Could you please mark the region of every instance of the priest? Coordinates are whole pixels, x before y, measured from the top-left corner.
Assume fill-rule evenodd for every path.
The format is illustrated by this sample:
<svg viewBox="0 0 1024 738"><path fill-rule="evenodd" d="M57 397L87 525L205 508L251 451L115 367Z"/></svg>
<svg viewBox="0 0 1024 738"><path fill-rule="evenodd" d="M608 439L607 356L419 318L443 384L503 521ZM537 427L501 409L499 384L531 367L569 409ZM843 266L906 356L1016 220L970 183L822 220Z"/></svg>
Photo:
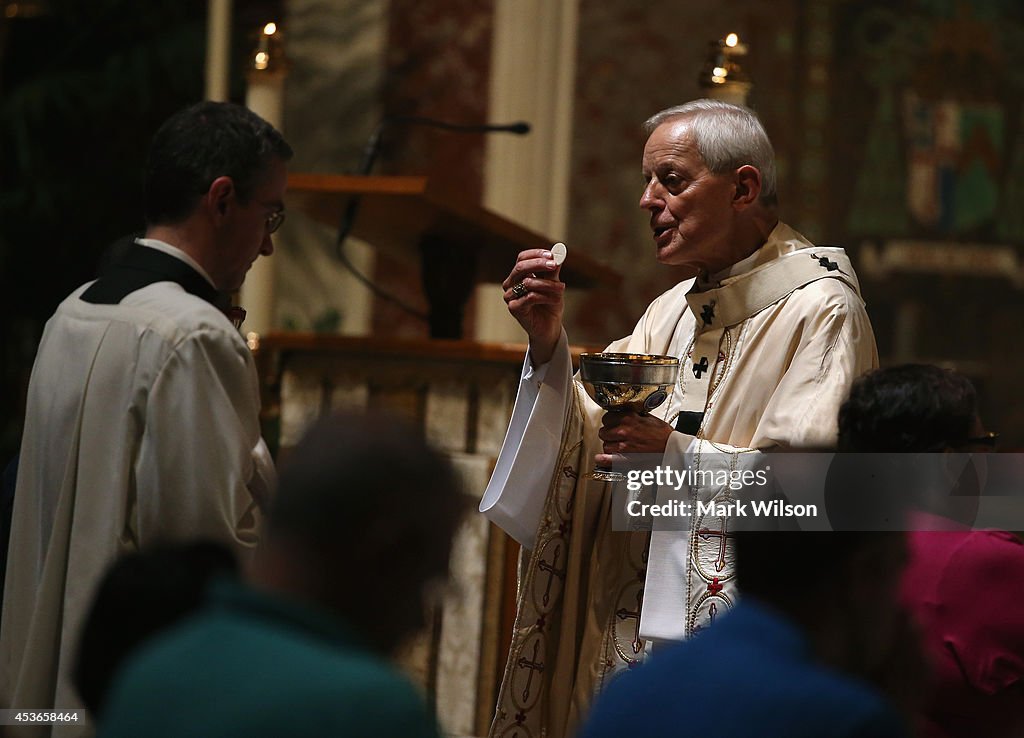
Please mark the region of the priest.
<svg viewBox="0 0 1024 738"><path fill-rule="evenodd" d="M774 151L759 119L748 109L713 100L698 100L662 111L648 119L642 167L646 183L639 205L649 213L655 255L660 263L681 267L690 277L654 300L629 336L609 344L607 351L665 354L680 358L679 378L666 401L651 414L604 413L572 378L568 342L562 323L564 286L551 251L524 250L503 285L508 309L528 333L530 346L510 427L480 509L524 546L524 562L513 638L491 734L559 737L572 734L593 695L615 673L640 661L653 644L680 640L709 625L736 601L729 519L711 514L693 517L683 530L613 531L612 483L586 478L593 464L608 465L622 455L655 454L672 468L734 470L758 465L761 450L777 447L822 447L834 443L837 411L854 378L878 364L874 339L851 262L841 248L816 246L778 219ZM713 500L727 491L713 486L689 490L694 497Z"/></svg>
<svg viewBox="0 0 1024 738"><path fill-rule="evenodd" d="M97 279L77 289L61 303L44 330L29 385L12 522L0 634L0 704L24 710L67 711L82 706L68 679L84 614L104 569L119 555L159 542L204 537L224 543L243 556L253 550L259 537L261 512L275 477L272 461L260 434L258 386L253 356L225 311L255 259L273 253L272 234L284 219L284 198L291 147L272 126L242 106L204 101L178 112L161 125L150 146L144 181L146 233ZM33 735L87 735L81 722L26 728Z"/></svg>

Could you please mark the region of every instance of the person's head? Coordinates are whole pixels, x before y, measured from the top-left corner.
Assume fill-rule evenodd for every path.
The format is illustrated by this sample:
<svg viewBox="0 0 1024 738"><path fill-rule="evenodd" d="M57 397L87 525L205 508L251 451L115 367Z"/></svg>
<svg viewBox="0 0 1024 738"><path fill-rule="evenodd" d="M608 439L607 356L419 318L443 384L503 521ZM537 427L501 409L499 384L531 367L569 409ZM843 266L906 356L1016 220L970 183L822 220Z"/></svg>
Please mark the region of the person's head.
<svg viewBox="0 0 1024 738"><path fill-rule="evenodd" d="M773 225L776 196L776 173L773 147L757 116L746 108L704 98L664 110L649 118L643 126L647 136L642 165L646 185L639 206L649 212L659 262L686 268L690 273L717 272L745 258L758 247Z"/></svg>
<svg viewBox="0 0 1024 738"><path fill-rule="evenodd" d="M175 114L162 125L151 142L144 177L145 217L149 228L168 227L174 228L192 220L199 229L200 261L220 290L235 290L240 286L248 269L260 254L268 255L274 250L270 235L283 217L286 164L293 152L276 128L246 108L235 104L209 101L193 105Z"/></svg>
<svg viewBox="0 0 1024 738"><path fill-rule="evenodd" d="M956 372L929 365L904 365L871 371L855 380L839 412L837 450L842 453L875 454L867 459L836 459L835 463L847 467L867 466L872 474L870 489L853 492L848 482L831 491L830 511L835 506L837 513L854 520L858 507L862 513L881 510L896 500L913 509L926 511L969 525L976 518L979 494L984 483L984 463L969 457L968 453L989 451L994 438L986 435L979 415L976 392L969 380Z"/></svg>
<svg viewBox="0 0 1024 738"><path fill-rule="evenodd" d="M402 422L382 415L337 414L316 424L287 458L281 472L278 490L269 514L267 544L255 570L255 583L331 610L380 650L389 652L424 624L424 595L446 577L452 540L469 501L451 465Z"/></svg>
<svg viewBox="0 0 1024 738"><path fill-rule="evenodd" d="M968 379L953 371L929 365L903 365L869 372L854 381L848 398L842 405L839 412L837 449L841 452L870 452L881 453L959 451L973 450L972 441L982 436L975 389Z"/></svg>
<svg viewBox="0 0 1024 738"><path fill-rule="evenodd" d="M201 608L209 582L217 576L237 576L238 566L231 552L219 544L207 540L189 543L161 545L121 557L107 569L97 589L82 629L73 674L73 682L85 705L94 716L101 712L109 689L119 667L142 643Z"/></svg>

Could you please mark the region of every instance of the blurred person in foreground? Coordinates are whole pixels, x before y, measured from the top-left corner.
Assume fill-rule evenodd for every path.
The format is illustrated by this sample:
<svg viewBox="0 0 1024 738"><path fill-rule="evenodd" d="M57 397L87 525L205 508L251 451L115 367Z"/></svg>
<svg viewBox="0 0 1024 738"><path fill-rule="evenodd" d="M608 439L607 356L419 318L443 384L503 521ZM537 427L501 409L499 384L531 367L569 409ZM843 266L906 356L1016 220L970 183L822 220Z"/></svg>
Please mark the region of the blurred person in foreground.
<svg viewBox="0 0 1024 738"><path fill-rule="evenodd" d="M274 127L242 106L204 101L174 114L158 129L149 148L144 179L146 234L98 279L75 290L48 320L31 374L15 493L0 630L0 703L22 710L67 710L81 706L69 679L83 619L104 569L120 554L161 541L204 537L220 541L242 555L256 547L260 531L260 503L273 485L274 467L260 433L258 384L252 353L227 315L228 293L238 289L255 259L273 252L272 234L283 220L286 165L293 151ZM80 725L30 728L25 735L80 735L86 729Z"/></svg>
<svg viewBox="0 0 1024 738"><path fill-rule="evenodd" d="M438 737L438 729L414 687L387 662L387 655L424 624L426 591L445 578L453 535L467 506L451 466L404 426L381 416L337 415L315 426L288 457L268 520L266 544L257 554L247 585L223 582L213 588L207 610L143 648L119 673L97 734L105 738L156 738L200 734L207 738L278 736L321 738L328 736Z"/></svg>
<svg viewBox="0 0 1024 738"><path fill-rule="evenodd" d="M902 583L902 599L918 623L923 648L931 666L931 687L922 707L921 734L930 738L1007 737L1024 735L1024 600L1019 593L1024 577L1024 542L1014 534L999 530L972 530L982 485L978 470L984 468L983 460L968 461L967 454L990 451L996 435L986 431L979 414L976 392L970 381L956 372L926 365L908 365L877 370L857 379L840 411L838 449L843 452L905 455L898 489L885 490L882 494L903 493L912 505L907 527L908 566ZM878 457L877 466L894 457Z"/></svg>
<svg viewBox="0 0 1024 738"><path fill-rule="evenodd" d="M149 639L198 611L204 602L208 586L215 578L238 577L240 567L229 549L212 541L194 541L186 543L158 545L122 556L111 565L103 576L84 624L73 674L74 685L93 718L101 714L112 682L120 667L133 652Z"/></svg>
<svg viewBox="0 0 1024 738"><path fill-rule="evenodd" d="M684 735L713 735L722 738L894 738L907 735L902 716L868 680L900 647L899 640L906 635L896 595L906 555L900 533L844 532L740 532L735 534L737 576L744 596L736 607L688 641L654 653L647 663L613 681L599 697L581 733L581 738L610 738L628 735L640 738L657 738Z"/></svg>

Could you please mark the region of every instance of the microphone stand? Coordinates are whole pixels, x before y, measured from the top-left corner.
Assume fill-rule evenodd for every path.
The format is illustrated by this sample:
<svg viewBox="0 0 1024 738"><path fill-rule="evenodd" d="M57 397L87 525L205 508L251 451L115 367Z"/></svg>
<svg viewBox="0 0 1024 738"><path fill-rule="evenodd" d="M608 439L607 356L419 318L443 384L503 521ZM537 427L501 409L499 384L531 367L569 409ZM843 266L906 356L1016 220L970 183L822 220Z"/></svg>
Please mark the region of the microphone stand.
<svg viewBox="0 0 1024 738"><path fill-rule="evenodd" d="M366 143L357 173L362 176L369 176L380 150L384 130L394 123L429 126L460 133L483 133L502 132L525 136L531 130L530 124L523 121L507 124L460 124L419 116L385 116L374 129ZM379 298L396 305L405 312L425 322L429 322L429 315L381 288L356 268L345 252L344 245L355 223L361 200L360 195L353 195L348 202L341 218L335 246L337 255L343 266L361 283Z"/></svg>

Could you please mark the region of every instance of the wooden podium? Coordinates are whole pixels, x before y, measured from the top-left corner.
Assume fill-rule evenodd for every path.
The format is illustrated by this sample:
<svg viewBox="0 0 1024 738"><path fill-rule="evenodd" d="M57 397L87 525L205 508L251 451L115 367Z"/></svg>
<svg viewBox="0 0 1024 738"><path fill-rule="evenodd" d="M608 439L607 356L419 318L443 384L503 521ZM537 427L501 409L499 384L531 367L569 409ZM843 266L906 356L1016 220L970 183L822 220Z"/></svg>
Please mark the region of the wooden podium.
<svg viewBox="0 0 1024 738"><path fill-rule="evenodd" d="M337 228L353 196L360 200L351 233L374 246L398 256L420 258L424 294L429 306L430 334L432 338L461 338L463 314L466 302L477 282L502 282L507 276L520 250L550 247L553 241L480 206L459 201L430 186L428 178L420 176L358 176L298 173L289 176L287 198L294 206L323 223ZM619 285L621 275L589 258L581 249L571 249L560 278L571 286Z"/></svg>

